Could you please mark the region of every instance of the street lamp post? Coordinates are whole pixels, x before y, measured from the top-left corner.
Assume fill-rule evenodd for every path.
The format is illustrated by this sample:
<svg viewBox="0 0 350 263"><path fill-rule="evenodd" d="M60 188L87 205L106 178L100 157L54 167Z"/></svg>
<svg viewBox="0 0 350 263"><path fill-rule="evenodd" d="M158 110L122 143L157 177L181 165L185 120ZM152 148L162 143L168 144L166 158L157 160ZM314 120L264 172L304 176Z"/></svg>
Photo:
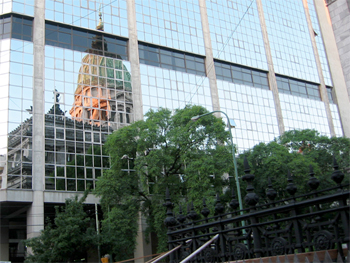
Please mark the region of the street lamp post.
<svg viewBox="0 0 350 263"><path fill-rule="evenodd" d="M191 120L194 121L195 121L204 116L219 112L225 115L227 119L227 122L229 126L230 142L231 140L232 153L234 166L235 174L235 179L236 183L239 205L241 212L239 213L243 214L243 207L241 193L240 189L240 185L238 176L237 165L235 154L235 147L233 143L232 133L231 131L231 127L235 127L235 123L234 122L231 126L230 120L226 113L222 111L213 111L208 113L192 117Z"/></svg>

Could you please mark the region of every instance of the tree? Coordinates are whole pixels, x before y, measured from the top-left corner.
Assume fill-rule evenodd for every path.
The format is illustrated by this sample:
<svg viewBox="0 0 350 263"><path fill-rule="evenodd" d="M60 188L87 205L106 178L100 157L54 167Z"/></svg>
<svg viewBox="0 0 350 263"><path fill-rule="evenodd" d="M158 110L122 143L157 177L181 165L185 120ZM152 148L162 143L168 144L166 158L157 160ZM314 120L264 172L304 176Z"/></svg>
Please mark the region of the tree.
<svg viewBox="0 0 350 263"><path fill-rule="evenodd" d="M331 179L331 174L333 170L332 156L334 156L342 169L350 166L350 139L342 137L333 137L321 136L316 130L293 130L285 132L283 135L278 137L273 141L269 143L261 143L240 155L238 161L239 173L244 175L243 168L243 159L246 155L252 171L256 175L254 180L255 192L260 196L260 202L268 201L265 193L268 183L268 178L271 178L274 189L276 190L280 199L289 197L285 190L287 183L287 178L288 170L292 173L294 182L298 188L298 193L305 193L311 190L307 184L309 177L309 166L312 165L315 175L320 181L319 189L325 188L335 184ZM242 194L246 193L242 182Z"/></svg>
<svg viewBox="0 0 350 263"><path fill-rule="evenodd" d="M193 202L197 210L202 208L202 199L206 198L208 204L214 202L215 194L221 191L228 181L222 176L228 172L233 164L230 147L225 146L229 139L229 134L225 129L225 123L220 119L210 115L204 117L195 122L191 121L191 117L209 112L205 108L198 106L188 106L183 109L176 110L174 114L168 109L151 110L145 116L146 120L137 122L116 131L109 136L105 146L111 157L111 169L97 183L95 193L101 197L101 204L106 218L101 231L108 231L108 226L121 224L128 227L129 231L124 232L118 226L114 230L113 235L117 236L127 244L134 244L124 248L130 250L120 255L116 246L110 243L113 253L117 254L117 260L126 258L125 253L129 255L134 252L137 229L137 214L140 210L146 217L148 225L148 231L156 233L158 240L158 251L166 250L166 230L163 222L166 215L163 206L166 188L168 187L173 202L184 207ZM120 220L126 214L125 222Z"/></svg>
<svg viewBox="0 0 350 263"><path fill-rule="evenodd" d="M87 196L87 192L79 201L77 196L70 199L66 199L64 208L55 207L56 211L56 214L53 225L48 219L48 223L44 230L42 230L40 236L29 239L25 241L25 246L32 248L32 254L27 255L25 262L72 262L75 260L80 260L86 256L86 251L97 245L97 235L94 226L94 221L88 217L84 210L84 206L83 203Z"/></svg>

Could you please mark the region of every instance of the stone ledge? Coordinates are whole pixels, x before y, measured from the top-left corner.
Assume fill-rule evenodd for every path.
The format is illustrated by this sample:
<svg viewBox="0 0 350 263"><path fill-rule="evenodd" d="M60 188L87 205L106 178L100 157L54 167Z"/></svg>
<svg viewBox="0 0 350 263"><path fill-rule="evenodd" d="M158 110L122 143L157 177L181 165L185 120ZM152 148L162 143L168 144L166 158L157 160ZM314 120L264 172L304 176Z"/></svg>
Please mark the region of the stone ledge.
<svg viewBox="0 0 350 263"><path fill-rule="evenodd" d="M319 260L318 262L329 262L327 261L326 260L326 253L327 251L329 255L332 260L337 260L338 254L338 250L336 249L329 249L331 250L326 250L320 251L310 252L294 254L267 257L261 258L249 259L233 261L229 261L228 263L262 263L273 263L278 262L282 263L293 262L295 263L300 262L307 262L306 259L307 258L309 263L310 262L315 262L314 259L314 254L316 253ZM344 256L348 254L348 249L343 249Z"/></svg>

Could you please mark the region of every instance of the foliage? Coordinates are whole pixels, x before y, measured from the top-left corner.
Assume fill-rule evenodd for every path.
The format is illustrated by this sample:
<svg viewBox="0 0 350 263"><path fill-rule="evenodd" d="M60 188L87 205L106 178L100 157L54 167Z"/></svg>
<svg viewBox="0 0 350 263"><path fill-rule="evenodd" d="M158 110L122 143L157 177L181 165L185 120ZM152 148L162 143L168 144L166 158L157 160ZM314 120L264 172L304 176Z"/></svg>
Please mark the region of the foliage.
<svg viewBox="0 0 350 263"><path fill-rule="evenodd" d="M87 196L87 192L79 201L77 196L70 199L66 199L64 208L55 207L56 211L56 215L53 226L49 221L44 230L42 230L40 236L29 239L25 241L25 245L31 248L32 254L27 255L25 262L71 262L86 257L86 251L93 246L96 246L97 237L94 225L94 221L87 217L87 215L84 211L84 207L83 203Z"/></svg>
<svg viewBox="0 0 350 263"><path fill-rule="evenodd" d="M207 204L213 203L216 192L220 192L227 183L223 177L224 173L228 172L233 164L230 148L225 146L229 136L223 121L210 114L201 118L195 122L191 121L191 117L208 113L202 106L187 106L186 108L177 110L173 114L167 109L152 110L145 115L146 120L136 122L115 132L109 136L105 145L111 157L111 170L97 182L95 193L101 197L101 202L106 219L101 231L106 231L106 226L119 224L122 215L126 215L125 221L120 223L124 226L128 225L130 230L124 233L120 230L114 229L120 239L127 244L135 244L136 232L130 229L137 228L136 219L136 211L142 211L146 217L148 225L148 230L156 233L158 238L158 250L166 250L166 230L164 226L165 210L163 206L166 186L170 191L172 202L184 207L193 201L197 211L202 207L202 197L207 198ZM135 246L129 245L130 251ZM108 224L108 220L115 223ZM121 258L128 257L121 254Z"/></svg>
<svg viewBox="0 0 350 263"><path fill-rule="evenodd" d="M137 223L138 213L138 204L134 202L127 202L114 207L109 211L104 213L104 220L102 220L101 241L103 254L110 253L117 256L114 259L118 261L125 259L133 258L133 254L136 247L135 236L136 238L138 227Z"/></svg>
<svg viewBox="0 0 350 263"><path fill-rule="evenodd" d="M273 141L269 143L260 143L251 149L240 155L238 160L239 174L243 176L243 157L246 156L251 167L251 173L255 174L254 184L256 193L260 196L260 201L267 201L265 192L268 184L268 178L272 179L273 188L277 191L278 195L277 199L287 198L289 196L285 189L287 185L287 176L288 170L293 174L293 181L298 187L297 194L306 193L311 190L307 184L309 177L309 166L312 165L316 176L320 181L319 189L326 188L335 184L331 179L331 174L333 170L332 158L333 154L342 169L350 166L350 139L342 137L331 137L321 136L316 130L291 130L278 137ZM242 182L242 195L244 196L245 192L244 188L245 184Z"/></svg>

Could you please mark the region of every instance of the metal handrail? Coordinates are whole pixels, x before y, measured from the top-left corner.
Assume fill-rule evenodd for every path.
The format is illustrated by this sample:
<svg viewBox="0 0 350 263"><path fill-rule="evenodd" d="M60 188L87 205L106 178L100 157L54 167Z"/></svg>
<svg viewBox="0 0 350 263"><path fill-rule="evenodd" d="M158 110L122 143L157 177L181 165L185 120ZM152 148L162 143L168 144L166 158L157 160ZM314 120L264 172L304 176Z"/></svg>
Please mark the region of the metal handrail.
<svg viewBox="0 0 350 263"><path fill-rule="evenodd" d="M216 234L215 236L204 244L191 254L179 263L185 263L190 260L195 256L198 254L204 249L217 239L219 236L219 234Z"/></svg>
<svg viewBox="0 0 350 263"><path fill-rule="evenodd" d="M155 263L167 256L169 255L178 249L182 246L182 244L178 246L167 252L156 257L157 258L152 259L146 263ZM190 242L191 240L192 239L188 240L187 239L186 243Z"/></svg>

